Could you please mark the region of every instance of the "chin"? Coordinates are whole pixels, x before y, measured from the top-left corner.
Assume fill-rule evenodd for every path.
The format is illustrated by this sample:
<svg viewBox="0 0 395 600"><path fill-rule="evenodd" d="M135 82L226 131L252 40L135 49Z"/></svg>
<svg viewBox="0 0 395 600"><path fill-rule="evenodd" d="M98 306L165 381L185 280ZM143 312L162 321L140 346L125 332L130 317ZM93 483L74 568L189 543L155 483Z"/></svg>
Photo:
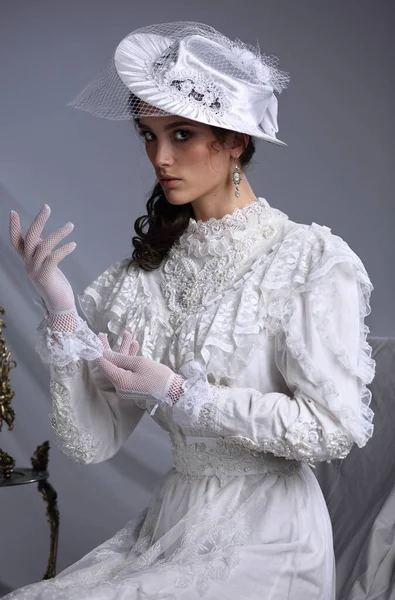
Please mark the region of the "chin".
<svg viewBox="0 0 395 600"><path fill-rule="evenodd" d="M191 200L183 194L178 194L177 195L176 190L170 190L165 192L165 195L168 202L173 205L182 205L187 204L191 202Z"/></svg>

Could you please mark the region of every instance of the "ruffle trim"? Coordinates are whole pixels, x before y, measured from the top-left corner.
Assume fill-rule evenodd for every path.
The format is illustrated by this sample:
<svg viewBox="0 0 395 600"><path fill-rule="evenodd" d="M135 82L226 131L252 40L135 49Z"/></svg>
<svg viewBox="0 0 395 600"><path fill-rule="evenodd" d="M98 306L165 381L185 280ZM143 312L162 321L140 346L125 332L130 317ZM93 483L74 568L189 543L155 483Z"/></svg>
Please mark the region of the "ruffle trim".
<svg viewBox="0 0 395 600"><path fill-rule="evenodd" d="M139 350L141 354L154 360L162 360L162 348L168 345L168 338L172 336L173 331L166 319L162 317L162 310L157 299L153 297L147 286L142 273L136 266L127 267L131 259L124 259L111 266L87 287L77 298L80 308L94 331L108 333L109 343L114 351L118 351L121 344L123 331L128 331L139 344ZM150 327L146 328L146 323L150 323Z"/></svg>
<svg viewBox="0 0 395 600"><path fill-rule="evenodd" d="M317 290L314 315L317 322L317 327L325 344L330 348L339 363L352 375L357 377L361 383L360 412L354 414L347 406L343 407L334 383L327 383L327 394L325 398L329 408L334 412L338 411L340 421L351 434L359 447L363 447L373 434L374 428L373 422L374 414L370 407L372 393L366 386L373 381L375 374L375 360L371 358L372 349L366 339L370 329L364 322L365 317L371 313L370 304L371 285L367 284L365 280L360 278L357 272L358 283L360 332L360 351L357 362L352 362L346 350L342 345L338 337L331 331L325 327L326 319L329 313L329 309L322 301L322 295L325 291L325 283ZM331 287L332 281L328 280L327 287ZM333 297L335 292L332 290Z"/></svg>
<svg viewBox="0 0 395 600"><path fill-rule="evenodd" d="M254 238L257 242L263 238L267 239L275 235L276 231L273 219L273 225L267 218L267 222L263 225L258 223L254 227L250 227L245 231L226 230L219 238L210 237L205 240L200 240L193 233L188 236L180 238L177 245L189 256L194 256L198 258L203 258L207 256L223 256L227 254L230 248L234 246L235 242L239 241L245 237Z"/></svg>
<svg viewBox="0 0 395 600"><path fill-rule="evenodd" d="M374 427L372 423L374 413L369 407L372 395L370 390L366 387L373 379L375 374L375 362L371 357L372 349L366 339L370 329L364 322L365 317L371 313L370 300L371 292L374 288L360 259L341 238L331 233L329 228L314 224L300 236L298 232L299 249L296 255L291 253L293 246L288 239L279 250L284 255L289 255L289 260L282 260L280 264L288 266L292 275L290 282L286 277L286 269L280 271L274 260L261 283L262 292L269 290L269 301L267 309L270 316L270 332L284 331L286 345L293 357L297 359L307 377L322 390L323 399L330 410L350 433L359 447L363 447L372 435ZM294 318L296 295L308 291L314 293L314 309L313 316L323 341L333 353L337 360L350 374L359 378L361 385L360 410L355 414L339 395L335 382L323 374L312 361L300 332L300 324ZM327 327L328 318L333 309L336 291L331 271L338 264L353 271L358 286L360 333L360 352L355 363L351 358L335 333Z"/></svg>
<svg viewBox="0 0 395 600"><path fill-rule="evenodd" d="M180 368L180 373L185 379L182 385L183 393L180 398L173 407L173 418L175 422L183 428L189 429L198 426L202 406L213 401L212 393L210 385L207 380L204 368L200 362L194 360L187 363Z"/></svg>
<svg viewBox="0 0 395 600"><path fill-rule="evenodd" d="M246 236L254 236L258 239L273 237L278 229L279 220L288 219L286 214L270 206L264 198L259 198L242 207L235 209L233 213L227 214L220 219L212 218L205 222L190 219L190 223L185 231L180 237L176 246L184 250L188 256L194 256L198 258L202 258L209 255L214 256L224 256L235 243Z"/></svg>
<svg viewBox="0 0 395 600"><path fill-rule="evenodd" d="M47 318L42 320L37 329L36 350L44 363L50 363L60 367L64 367L70 363L80 359L89 360L93 360L103 355L103 347L99 339L84 320L78 316L78 325L76 330L72 333L53 332L50 326Z"/></svg>
<svg viewBox="0 0 395 600"><path fill-rule="evenodd" d="M188 226L185 233L190 236L191 232L203 237L221 235L225 232L223 230L234 229L244 230L248 226L252 217L257 217L269 207L269 203L263 197L249 203L242 207L237 207L231 214L226 214L221 218L212 217L206 221L197 220L190 218Z"/></svg>

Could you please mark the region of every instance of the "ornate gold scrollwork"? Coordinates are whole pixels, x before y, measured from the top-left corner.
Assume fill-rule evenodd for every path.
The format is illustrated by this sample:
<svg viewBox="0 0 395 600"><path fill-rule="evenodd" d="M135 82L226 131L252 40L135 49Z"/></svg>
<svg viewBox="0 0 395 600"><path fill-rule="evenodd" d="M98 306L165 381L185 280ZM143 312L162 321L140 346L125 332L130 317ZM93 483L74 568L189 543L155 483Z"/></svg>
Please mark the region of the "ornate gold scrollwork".
<svg viewBox="0 0 395 600"><path fill-rule="evenodd" d="M13 457L5 452L0 447L0 487L18 485L37 482L38 491L46 504L46 515L50 530L50 546L47 567L43 579L50 579L56 575L59 523L59 511L57 505L57 493L49 482L48 463L49 443L47 440L35 450L34 454L31 458L32 468L15 468L15 461ZM3 331L6 325L2 317L6 311L0 306L0 433L4 421L7 425L9 430L13 430L14 426L15 414L11 402L15 394L11 389L10 370L17 366L16 362L10 359L11 353L7 349Z"/></svg>

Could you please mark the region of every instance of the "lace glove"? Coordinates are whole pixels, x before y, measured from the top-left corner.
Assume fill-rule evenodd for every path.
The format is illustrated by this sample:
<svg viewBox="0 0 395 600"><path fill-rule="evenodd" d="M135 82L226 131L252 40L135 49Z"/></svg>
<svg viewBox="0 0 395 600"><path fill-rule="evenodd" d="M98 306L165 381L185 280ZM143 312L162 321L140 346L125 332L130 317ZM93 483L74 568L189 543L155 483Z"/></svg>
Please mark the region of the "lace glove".
<svg viewBox="0 0 395 600"><path fill-rule="evenodd" d="M40 237L51 210L46 203L30 225L24 239L22 235L19 216L14 210L10 212L10 239L12 244L24 261L25 270L44 302L48 313L47 317L51 328L53 332L67 332L71 333L78 327L78 317L73 290L69 282L57 265L61 260L75 249L76 243L72 242L61 247L52 252L53 248L74 229L74 225L70 222L65 225L44 239Z"/></svg>
<svg viewBox="0 0 395 600"><path fill-rule="evenodd" d="M160 404L167 404L171 406L177 402L183 392L182 384L185 380L166 366L146 357L138 356L139 342L132 340L131 333L125 332L122 341L119 353L112 351L107 339L107 335L102 333L98 336L103 346L103 356L97 359L97 363L107 377L114 385L118 396L123 399L133 399L140 408L149 409L151 416ZM154 399L159 400L155 404Z"/></svg>

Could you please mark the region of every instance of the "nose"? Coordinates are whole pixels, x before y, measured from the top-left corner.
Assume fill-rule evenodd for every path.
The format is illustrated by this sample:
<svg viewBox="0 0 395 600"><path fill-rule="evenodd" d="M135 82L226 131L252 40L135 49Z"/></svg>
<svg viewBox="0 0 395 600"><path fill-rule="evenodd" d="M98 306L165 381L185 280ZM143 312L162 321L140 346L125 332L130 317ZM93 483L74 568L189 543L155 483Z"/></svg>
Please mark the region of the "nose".
<svg viewBox="0 0 395 600"><path fill-rule="evenodd" d="M157 140L154 151L152 159L153 165L158 169L173 164L174 161L172 145L165 140L163 141Z"/></svg>

